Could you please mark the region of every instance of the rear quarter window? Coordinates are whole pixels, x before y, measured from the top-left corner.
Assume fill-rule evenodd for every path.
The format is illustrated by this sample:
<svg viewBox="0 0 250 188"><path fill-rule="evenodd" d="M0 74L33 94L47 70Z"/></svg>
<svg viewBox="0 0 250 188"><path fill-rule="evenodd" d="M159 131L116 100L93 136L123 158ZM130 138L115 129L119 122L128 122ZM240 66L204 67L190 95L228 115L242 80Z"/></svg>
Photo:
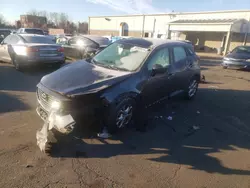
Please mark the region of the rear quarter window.
<svg viewBox="0 0 250 188"><path fill-rule="evenodd" d="M184 49L186 49L188 55L191 56L195 55L195 52L192 46L188 46Z"/></svg>

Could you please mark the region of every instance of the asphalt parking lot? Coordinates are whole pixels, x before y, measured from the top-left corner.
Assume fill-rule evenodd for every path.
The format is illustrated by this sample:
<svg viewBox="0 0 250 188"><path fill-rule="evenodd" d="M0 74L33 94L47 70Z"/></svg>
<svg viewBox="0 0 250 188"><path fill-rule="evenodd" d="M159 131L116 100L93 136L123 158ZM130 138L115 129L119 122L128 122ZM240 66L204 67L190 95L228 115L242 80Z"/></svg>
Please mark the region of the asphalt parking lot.
<svg viewBox="0 0 250 188"><path fill-rule="evenodd" d="M36 102L35 87L43 75L53 71L53 69L38 70L22 73L17 71L9 64L0 64L0 176L0 188L37 187L75 187L161 187L165 188L169 187L212 188L216 187L223 188L250 188L250 71L223 70L219 65L218 60L202 60L202 73L206 78L206 83L202 83L195 99L188 102L177 97L171 101L155 106L152 110L147 132L137 132L131 128L109 139L101 140L90 135L82 137L78 136L72 138L72 142L65 141L55 146L55 150L49 155L40 152L36 144L35 134L38 129L42 127L42 122L35 112ZM167 120L170 115L173 120Z"/></svg>

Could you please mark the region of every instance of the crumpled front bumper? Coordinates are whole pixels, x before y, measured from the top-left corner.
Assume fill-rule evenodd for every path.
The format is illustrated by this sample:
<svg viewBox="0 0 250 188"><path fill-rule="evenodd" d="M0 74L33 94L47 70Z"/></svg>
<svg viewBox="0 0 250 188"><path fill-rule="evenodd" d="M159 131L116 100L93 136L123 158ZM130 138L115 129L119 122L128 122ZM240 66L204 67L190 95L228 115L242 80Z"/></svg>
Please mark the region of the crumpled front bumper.
<svg viewBox="0 0 250 188"><path fill-rule="evenodd" d="M67 134L73 131L75 123L75 121L71 115L70 114L66 115L60 115L57 111L53 111L53 110L49 112L47 119L46 118L43 126L36 134L37 144L41 151L45 151L46 145L46 144L48 141L48 131L52 130L54 128L58 131L64 134ZM37 111L40 116L38 108Z"/></svg>
<svg viewBox="0 0 250 188"><path fill-rule="evenodd" d="M71 114L61 115L56 111L54 111L48 112L43 109L41 105L38 105L37 110L36 108L37 114L46 122L44 123L48 123L48 130L50 130L54 128L58 131L62 133L67 134L73 131L74 127L74 126L76 123Z"/></svg>

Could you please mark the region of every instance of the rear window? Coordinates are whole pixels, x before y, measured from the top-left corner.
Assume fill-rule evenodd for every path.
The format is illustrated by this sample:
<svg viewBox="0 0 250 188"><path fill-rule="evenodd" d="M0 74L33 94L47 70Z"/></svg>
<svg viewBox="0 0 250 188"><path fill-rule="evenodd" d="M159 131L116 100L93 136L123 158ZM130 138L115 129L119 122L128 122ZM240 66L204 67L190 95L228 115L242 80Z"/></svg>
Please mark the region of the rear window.
<svg viewBox="0 0 250 188"><path fill-rule="evenodd" d="M53 39L45 36L22 36L24 39L26 43L35 43L50 44L55 44L55 40L54 42Z"/></svg>
<svg viewBox="0 0 250 188"><path fill-rule="evenodd" d="M35 34L44 35L44 32L42 30L36 29L25 29L25 32L31 34Z"/></svg>

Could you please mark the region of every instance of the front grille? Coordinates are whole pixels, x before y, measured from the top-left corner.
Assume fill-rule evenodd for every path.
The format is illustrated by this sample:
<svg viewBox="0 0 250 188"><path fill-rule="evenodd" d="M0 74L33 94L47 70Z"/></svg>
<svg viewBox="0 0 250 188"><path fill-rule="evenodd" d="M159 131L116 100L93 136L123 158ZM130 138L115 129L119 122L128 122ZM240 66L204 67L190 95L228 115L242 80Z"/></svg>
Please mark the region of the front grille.
<svg viewBox="0 0 250 188"><path fill-rule="evenodd" d="M40 103L40 104L44 109L45 110L48 112L51 110L51 105L53 101L55 101L54 97L44 92L39 88L37 90L37 97Z"/></svg>

